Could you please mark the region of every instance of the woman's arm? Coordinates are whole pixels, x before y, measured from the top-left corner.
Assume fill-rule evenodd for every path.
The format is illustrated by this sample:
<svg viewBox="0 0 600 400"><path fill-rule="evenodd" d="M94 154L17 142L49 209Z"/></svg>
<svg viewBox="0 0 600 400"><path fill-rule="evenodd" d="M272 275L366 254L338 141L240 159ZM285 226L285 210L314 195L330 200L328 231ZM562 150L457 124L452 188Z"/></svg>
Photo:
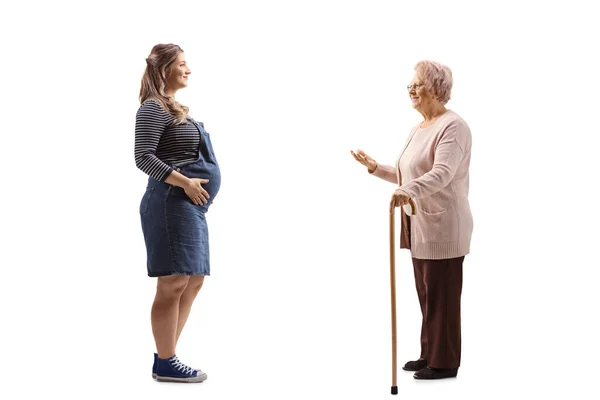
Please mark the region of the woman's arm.
<svg viewBox="0 0 600 400"><path fill-rule="evenodd" d="M178 172L155 156L156 149L164 131L171 119L170 115L163 109L161 105L154 101L147 101L141 106L136 115L135 138L135 156L136 166L153 178L157 180L165 183L183 188L188 197L197 205L208 203L209 193L200 185L209 182L205 179L189 178Z"/></svg>
<svg viewBox="0 0 600 400"><path fill-rule="evenodd" d="M191 182L191 179L178 172L174 170L165 178L164 182L171 185L180 187L185 189L185 188L189 186Z"/></svg>
<svg viewBox="0 0 600 400"><path fill-rule="evenodd" d="M146 101L139 109L136 115L135 134L135 148L134 153L136 166L146 174L159 181L164 181L173 172L172 168L161 160L155 155L158 144L170 120L169 116L159 103L155 101Z"/></svg>
<svg viewBox="0 0 600 400"><path fill-rule="evenodd" d="M387 165L381 165L378 162L374 171L370 171L368 172L377 177L392 183L398 184L397 173L396 175L396 170L393 166Z"/></svg>
<svg viewBox="0 0 600 400"><path fill-rule="evenodd" d="M471 134L469 129L465 124L458 121L453 121L446 129L436 147L434 158L434 164L431 170L420 177L413 180L399 187L399 190L403 191L413 199L417 199L429 196L444 188L450 183L457 171L466 153Z"/></svg>

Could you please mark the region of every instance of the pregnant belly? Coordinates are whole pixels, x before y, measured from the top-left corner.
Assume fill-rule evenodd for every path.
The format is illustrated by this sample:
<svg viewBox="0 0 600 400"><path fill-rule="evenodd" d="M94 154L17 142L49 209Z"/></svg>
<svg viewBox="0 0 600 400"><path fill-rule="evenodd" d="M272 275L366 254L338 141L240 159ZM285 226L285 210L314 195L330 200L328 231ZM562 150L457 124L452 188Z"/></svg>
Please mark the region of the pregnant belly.
<svg viewBox="0 0 600 400"><path fill-rule="evenodd" d="M210 174L206 174L204 179L208 179L210 182L202 184L202 185L207 192L208 192L212 200L216 196L220 188L221 182L221 176L220 171L217 166L217 168L211 171Z"/></svg>
<svg viewBox="0 0 600 400"><path fill-rule="evenodd" d="M221 173L218 164L207 163L203 162L181 168L180 172L188 178L193 178L206 179L210 182L200 184L210 194L209 204L215 198L220 188L221 182ZM182 188L181 191L185 196L185 194Z"/></svg>

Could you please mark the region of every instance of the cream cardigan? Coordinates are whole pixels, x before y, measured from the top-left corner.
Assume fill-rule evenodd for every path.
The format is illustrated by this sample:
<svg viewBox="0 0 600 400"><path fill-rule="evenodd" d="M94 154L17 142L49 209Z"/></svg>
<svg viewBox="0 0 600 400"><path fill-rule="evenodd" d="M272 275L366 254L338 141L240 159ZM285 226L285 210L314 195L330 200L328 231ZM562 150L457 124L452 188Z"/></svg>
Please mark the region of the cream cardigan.
<svg viewBox="0 0 600 400"><path fill-rule="evenodd" d="M447 110L432 126L425 128L413 127L395 166L377 164L373 175L396 184L413 199L417 207L417 215L410 216L410 244L408 244L405 214L403 210L403 226L401 242L401 248L410 248L412 257L420 259L445 259L463 256L470 252L470 244L473 227L473 221L468 199L469 183L469 170L471 154L471 132L465 121L451 110ZM408 171L409 177L404 185L401 170ZM406 151L410 145L410 152Z"/></svg>

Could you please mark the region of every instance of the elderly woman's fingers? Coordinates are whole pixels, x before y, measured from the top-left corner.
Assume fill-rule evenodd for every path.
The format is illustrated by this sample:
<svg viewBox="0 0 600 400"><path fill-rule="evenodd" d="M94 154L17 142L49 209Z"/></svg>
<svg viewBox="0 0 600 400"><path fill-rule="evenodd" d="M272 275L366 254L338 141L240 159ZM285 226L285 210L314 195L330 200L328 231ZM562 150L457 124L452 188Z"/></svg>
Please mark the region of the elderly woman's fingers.
<svg viewBox="0 0 600 400"><path fill-rule="evenodd" d="M360 156L353 152L352 153L352 154L357 161L364 165L365 165L366 161Z"/></svg>
<svg viewBox="0 0 600 400"><path fill-rule="evenodd" d="M400 191L394 193L392 197L391 206L396 207L400 207L410 203L410 198L404 192Z"/></svg>
<svg viewBox="0 0 600 400"><path fill-rule="evenodd" d="M391 201L390 204L390 211L394 210L396 207L400 207L401 205L398 199L394 196Z"/></svg>

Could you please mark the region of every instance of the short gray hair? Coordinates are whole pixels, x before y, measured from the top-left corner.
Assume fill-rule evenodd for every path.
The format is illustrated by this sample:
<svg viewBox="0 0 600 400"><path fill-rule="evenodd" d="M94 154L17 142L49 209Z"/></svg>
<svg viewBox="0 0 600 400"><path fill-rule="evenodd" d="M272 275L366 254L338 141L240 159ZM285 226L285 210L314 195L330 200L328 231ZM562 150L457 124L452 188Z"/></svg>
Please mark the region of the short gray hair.
<svg viewBox="0 0 600 400"><path fill-rule="evenodd" d="M432 92L437 98L440 103L445 104L450 100L453 83L452 73L449 67L433 61L424 60L417 63L414 69L423 82L426 90Z"/></svg>

